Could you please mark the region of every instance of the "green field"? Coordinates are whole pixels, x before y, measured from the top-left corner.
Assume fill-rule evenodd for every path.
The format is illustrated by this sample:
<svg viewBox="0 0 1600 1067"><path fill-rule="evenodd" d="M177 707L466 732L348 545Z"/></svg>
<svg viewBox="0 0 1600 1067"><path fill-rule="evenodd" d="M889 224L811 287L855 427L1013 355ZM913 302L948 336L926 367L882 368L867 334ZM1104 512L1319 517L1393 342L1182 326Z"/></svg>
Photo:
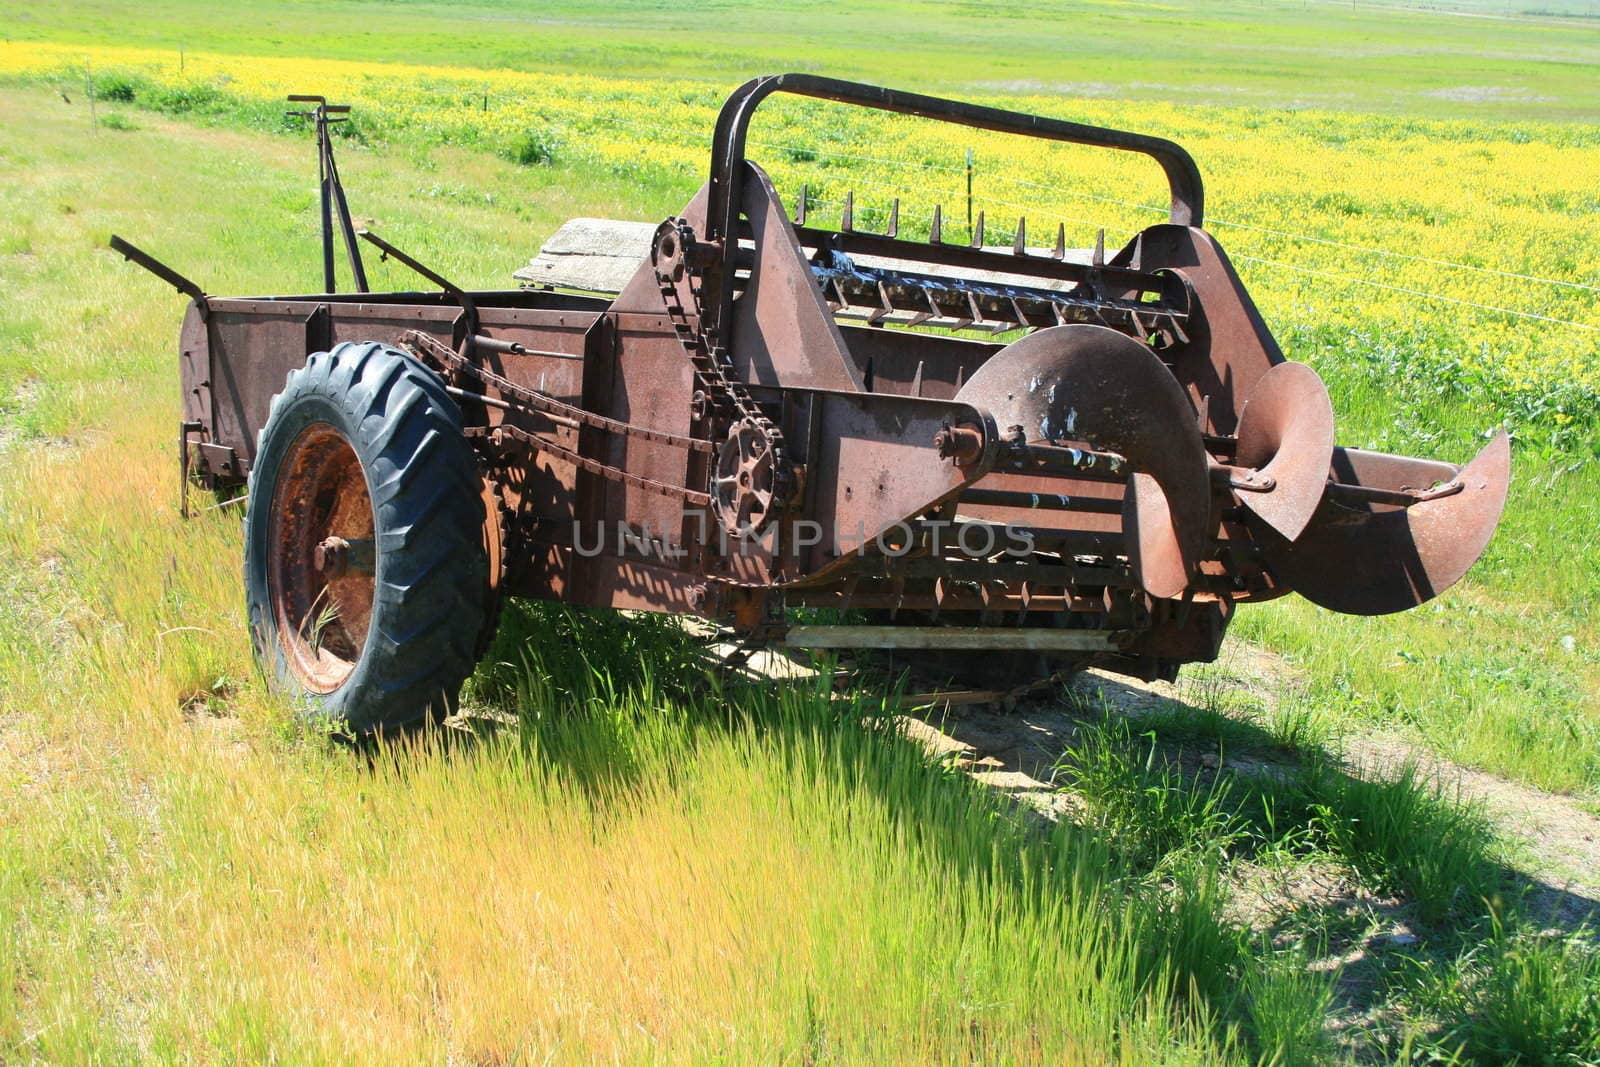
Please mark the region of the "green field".
<svg viewBox="0 0 1600 1067"><path fill-rule="evenodd" d="M1593 809L1600 790L1600 413L1594 173L1600 173L1600 24L1591 5L1463 4L1444 12L1341 4L1059 4L1000 14L978 5L797 6L340 3L229 6L185 3L23 5L8 17L0 53L0 956L0 1062L169 1061L1108 1062L1590 1062L1600 1057L1600 965L1584 918L1598 891L1591 871L1551 869L1510 826L1401 761L1363 774L1339 757L1376 740L1490 773L1517 796ZM360 135L340 147L356 213L462 282L498 286L568 216L663 217L689 197L704 165L689 131L732 82L767 69L809 69L1144 125L1198 143L1225 239L1284 346L1329 380L1343 441L1460 459L1497 423L1517 431L1513 496L1496 543L1468 581L1426 609L1382 620L1339 618L1297 602L1244 609L1234 631L1280 674L1242 686L1235 668L1195 670L1174 703L1126 722L1084 686L1059 698L1061 819L1048 823L900 736L876 686L841 706L812 686L709 689L695 642L669 625L515 607L467 697L479 724L364 761L297 722L255 676L241 619L238 518L223 511L184 525L175 515L176 299L102 247L117 231L223 293L292 291L315 278L314 159L249 58L293 59L314 83L320 59L388 65L356 101ZM540 118L558 148L543 166L512 163L517 142L466 137L475 112L451 103L473 71L558 75ZM32 43L171 51L161 68L94 59L101 127L90 126L80 69L6 67ZM1442 302L1291 272L1267 263L1424 286ZM884 174L843 162L806 181L871 182ZM1392 264L1348 245L1469 265ZM1085 188L1115 195L1118 174L1082 169ZM1472 308L1451 299L1547 314L1565 325ZM782 143L829 131L799 114ZM382 265L375 288L411 286L401 268ZM395 96L425 62L427 94ZM1521 338L1527 361L1507 370L1501 347ZM1334 241L1275 239L1250 225Z"/></svg>
<svg viewBox="0 0 1600 1067"><path fill-rule="evenodd" d="M463 3L298 0L242 7L189 0L162 0L136 5L92 0L64 5L23 3L3 31L13 41L41 40L506 69L708 79L723 84L775 70L802 70L952 92L1002 90L1199 103L1342 108L1457 117L1592 119L1600 105L1600 84L1591 76L1600 56L1600 10L1584 0L1551 3L1422 5L1315 2L1131 3L1120 0L1055 0L1015 6L905 0L831 10L773 0L706 0L598 5L565 0L533 6L513 0L469 0Z"/></svg>

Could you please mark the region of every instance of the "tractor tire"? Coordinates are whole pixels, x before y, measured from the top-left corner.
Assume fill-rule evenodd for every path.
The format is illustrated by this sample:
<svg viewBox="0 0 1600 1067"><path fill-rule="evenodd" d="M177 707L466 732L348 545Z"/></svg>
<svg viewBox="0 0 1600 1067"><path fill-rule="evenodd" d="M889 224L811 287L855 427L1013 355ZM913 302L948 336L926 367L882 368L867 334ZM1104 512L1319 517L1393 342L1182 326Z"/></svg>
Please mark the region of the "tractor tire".
<svg viewBox="0 0 1600 1067"><path fill-rule="evenodd" d="M250 476L244 559L248 620L258 661L272 686L293 699L305 717L365 737L399 731L448 714L473 667L492 598L485 542L485 504L474 452L463 432L461 414L436 375L410 354L378 343L346 343L310 356L273 399Z"/></svg>

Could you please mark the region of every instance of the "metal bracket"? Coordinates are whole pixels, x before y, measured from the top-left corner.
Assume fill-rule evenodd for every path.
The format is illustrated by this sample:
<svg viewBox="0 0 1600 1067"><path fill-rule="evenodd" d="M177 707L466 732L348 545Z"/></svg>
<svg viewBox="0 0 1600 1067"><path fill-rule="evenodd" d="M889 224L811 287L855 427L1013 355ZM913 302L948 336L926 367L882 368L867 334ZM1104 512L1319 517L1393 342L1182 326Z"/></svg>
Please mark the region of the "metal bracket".
<svg viewBox="0 0 1600 1067"><path fill-rule="evenodd" d="M185 520L190 519L190 511L188 502L191 466L189 455L190 436L204 431L204 425L200 421L180 421L180 517Z"/></svg>

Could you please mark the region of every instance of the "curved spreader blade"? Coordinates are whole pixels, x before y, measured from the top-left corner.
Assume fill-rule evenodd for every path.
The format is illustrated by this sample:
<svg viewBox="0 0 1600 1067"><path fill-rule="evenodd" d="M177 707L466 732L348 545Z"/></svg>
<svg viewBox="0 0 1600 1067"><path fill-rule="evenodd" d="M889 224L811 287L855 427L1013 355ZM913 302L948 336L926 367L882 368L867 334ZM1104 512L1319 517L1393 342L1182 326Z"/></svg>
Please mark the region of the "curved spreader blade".
<svg viewBox="0 0 1600 1067"><path fill-rule="evenodd" d="M1334 448L1334 418L1328 391L1319 376L1308 365L1286 361L1273 367L1260 377L1250 393L1238 423L1236 465L1257 471L1262 477L1262 487L1239 486L1237 495L1241 503L1285 538L1293 542L1310 521L1323 496Z"/></svg>
<svg viewBox="0 0 1600 1067"><path fill-rule="evenodd" d="M1123 515L1130 556L1141 585L1155 597L1179 596L1197 567L1208 535L1211 513L1207 457L1193 408L1180 384L1150 348L1110 328L1076 323L1039 330L1000 350L979 368L954 399L989 411L1003 432L1019 425L1027 442L1079 441L1123 455L1137 472L1127 487Z"/></svg>
<svg viewBox="0 0 1600 1067"><path fill-rule="evenodd" d="M1463 576L1487 546L1501 516L1509 483L1510 446L1502 431L1468 464L1460 470L1448 464L1351 449L1334 449L1331 483L1314 517L1295 541L1287 541L1262 521L1251 519L1252 531L1273 573L1292 589L1321 606L1347 614L1378 615L1409 609L1433 598ZM1408 495L1416 500L1407 507L1393 502Z"/></svg>

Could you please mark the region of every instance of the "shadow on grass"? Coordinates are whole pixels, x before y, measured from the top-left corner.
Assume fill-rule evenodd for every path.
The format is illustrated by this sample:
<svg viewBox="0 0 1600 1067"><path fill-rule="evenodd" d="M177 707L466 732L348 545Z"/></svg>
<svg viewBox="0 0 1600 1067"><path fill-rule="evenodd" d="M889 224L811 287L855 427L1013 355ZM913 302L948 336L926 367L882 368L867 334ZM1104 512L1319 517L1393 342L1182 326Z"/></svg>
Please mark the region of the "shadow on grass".
<svg viewBox="0 0 1600 1067"><path fill-rule="evenodd" d="M1251 952L1247 937L1225 919L1215 857L1177 849L1158 877L1106 828L1064 820L1046 823L957 768L931 760L922 744L906 735L893 685L874 684L836 693L832 666L792 680L732 679L718 672L709 639L665 617L589 613L541 604L517 604L508 612L495 647L470 688L469 700L501 740L513 738L529 757L584 788L597 806L628 803L634 791L693 762L698 751L729 742L777 754L787 769L784 781L820 783L829 796L866 796L893 821L897 841L962 884L979 886L1035 917L1058 916L1078 933L1050 927L1065 939L1090 928L1115 959L1105 982L1126 999L1124 1013L1151 999L1166 1003L1178 1030L1208 1034L1217 1047L1296 1063L1301 1052L1318 1048L1329 979L1286 969ZM978 915L965 921L980 925L997 919Z"/></svg>
<svg viewBox="0 0 1600 1067"><path fill-rule="evenodd" d="M831 670L798 680L728 687L718 675L710 640L673 619L514 603L467 696L474 713L442 736L464 756L490 734L587 792L598 809L627 802L642 783L678 773L706 746L733 740L779 754L797 781L824 781L841 794L870 793L917 854L975 884L997 886L1028 910L1044 916L1064 900L1089 900L1100 928L1114 931L1132 960L1128 1000L1155 995L1169 1002L1176 1025L1212 1033L1218 1044L1284 1063L1311 1060L1330 1052L1329 1006L1348 1017L1381 1015L1400 965L1447 967L1502 914L1535 915L1553 900L1586 913L1600 903L1528 877L1503 863L1485 817L1409 767L1380 782L1353 776L1310 730L1267 728L1198 703L1161 699L1109 679L1003 715L981 708L949 714L937 724L959 758L932 759L924 743L907 736L893 693L879 684L836 694ZM1248 923L1230 907L1237 867L1322 859L1354 873L1303 904ZM965 772L977 761L1045 792L1066 791L1075 801L1060 820L1044 820ZM1374 946L1373 918L1423 935ZM1310 968L1312 957L1335 961L1332 967Z"/></svg>
<svg viewBox="0 0 1600 1067"><path fill-rule="evenodd" d="M1249 927L1263 943L1307 949L1337 973L1334 1025L1367 1027L1365 1043L1392 1057L1425 1048L1448 1057L1464 1048L1470 1058L1500 1046L1519 1047L1540 1024L1555 1039L1588 1017L1574 1005L1561 1006L1556 974L1588 990L1600 963L1592 949L1600 900L1512 867L1484 810L1411 762L1372 777L1345 765L1336 747L1294 714L1266 723L1219 710L1219 694L1200 684L1197 702L1169 698L1105 677L1085 676L1055 699L1006 714L988 708L954 709L936 722L942 748L964 765L989 767L989 776L1062 790L1074 798L1065 815L1117 841L1125 862L1157 872L1186 849L1213 849L1227 854L1233 920ZM1395 1043L1394 1016L1417 1014L1419 1003L1435 1020L1414 1028L1418 1044Z"/></svg>

